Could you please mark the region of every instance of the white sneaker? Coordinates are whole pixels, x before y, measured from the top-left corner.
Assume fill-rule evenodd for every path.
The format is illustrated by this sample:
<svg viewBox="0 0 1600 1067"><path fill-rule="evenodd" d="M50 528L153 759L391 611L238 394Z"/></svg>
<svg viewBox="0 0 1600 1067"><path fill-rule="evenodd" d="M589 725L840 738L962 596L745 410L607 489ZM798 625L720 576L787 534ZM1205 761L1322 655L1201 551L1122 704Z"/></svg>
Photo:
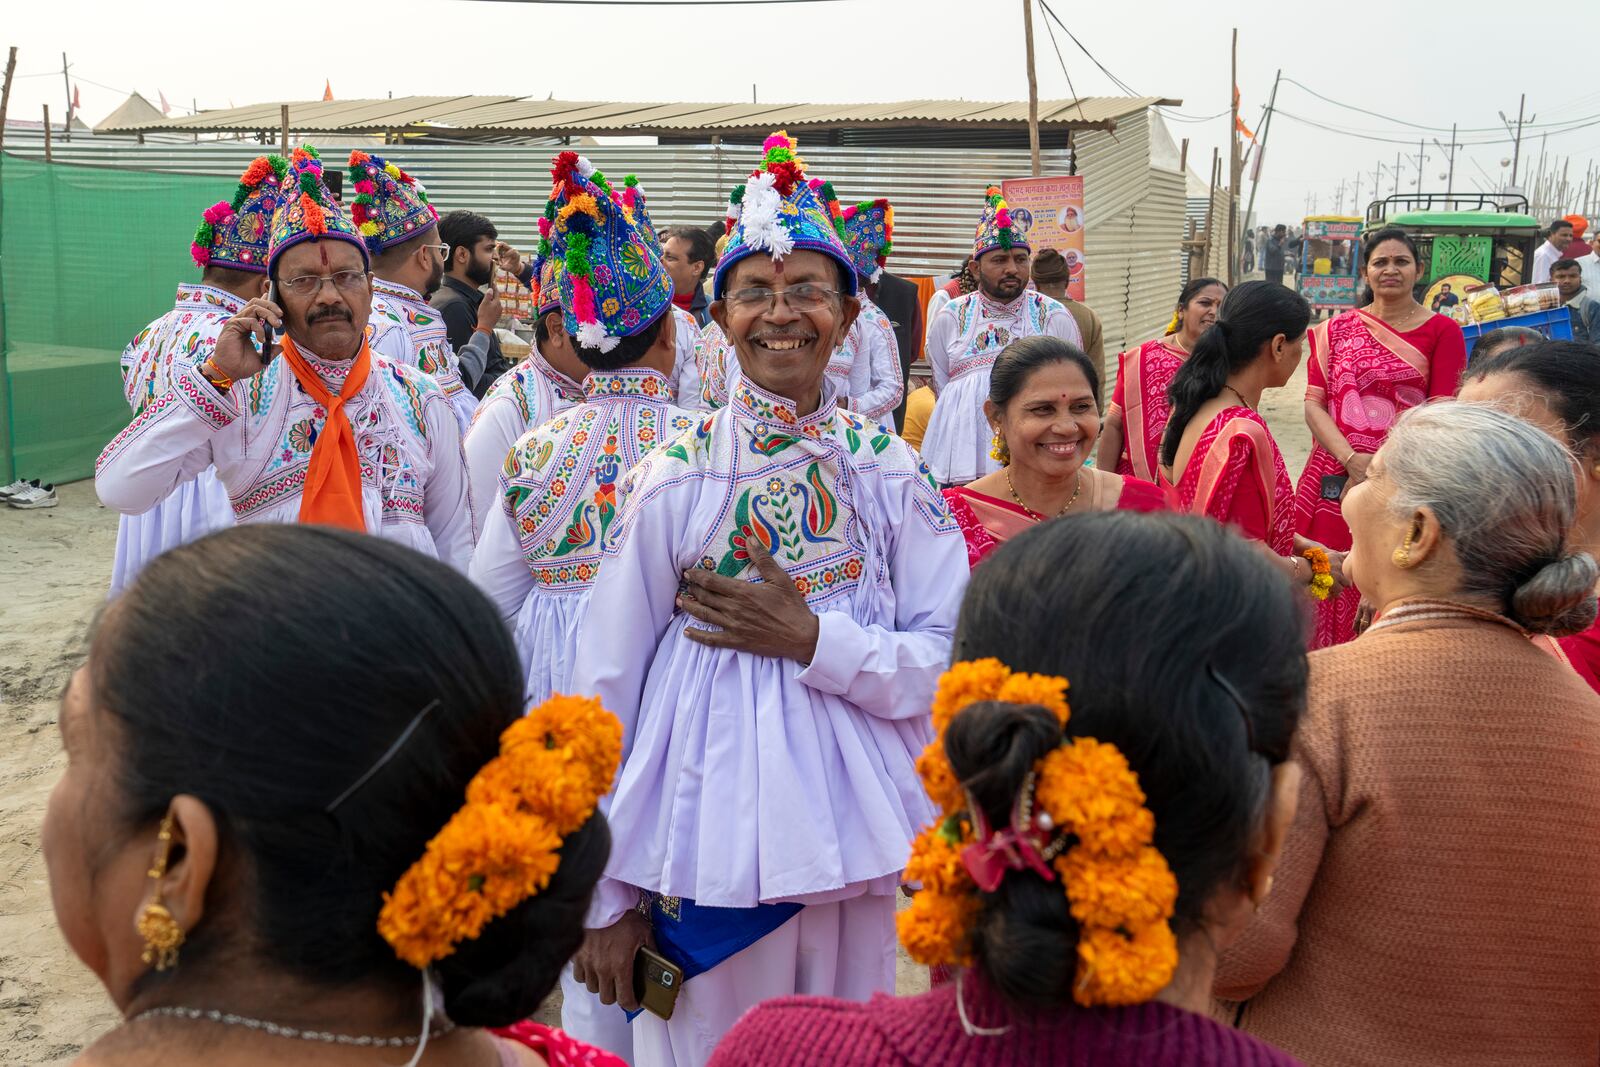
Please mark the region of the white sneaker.
<svg viewBox="0 0 1600 1067"><path fill-rule="evenodd" d="M37 481L30 481L20 479L0 488L0 500L8 500L30 487L39 485Z"/></svg>
<svg viewBox="0 0 1600 1067"><path fill-rule="evenodd" d="M10 498L9 503L11 507L21 509L53 508L59 504L57 492L52 484L42 486L30 485Z"/></svg>

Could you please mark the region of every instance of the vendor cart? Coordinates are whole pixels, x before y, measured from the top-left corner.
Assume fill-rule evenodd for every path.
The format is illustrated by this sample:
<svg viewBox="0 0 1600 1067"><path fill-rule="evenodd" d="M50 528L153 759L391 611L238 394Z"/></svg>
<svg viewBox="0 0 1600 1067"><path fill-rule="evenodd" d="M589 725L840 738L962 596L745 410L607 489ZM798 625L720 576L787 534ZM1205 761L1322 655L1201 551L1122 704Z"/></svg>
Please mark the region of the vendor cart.
<svg viewBox="0 0 1600 1067"><path fill-rule="evenodd" d="M1356 305L1359 265L1357 244L1363 220L1355 216L1322 215L1306 217L1303 222L1298 288L1300 293L1312 306L1315 312L1334 314Z"/></svg>

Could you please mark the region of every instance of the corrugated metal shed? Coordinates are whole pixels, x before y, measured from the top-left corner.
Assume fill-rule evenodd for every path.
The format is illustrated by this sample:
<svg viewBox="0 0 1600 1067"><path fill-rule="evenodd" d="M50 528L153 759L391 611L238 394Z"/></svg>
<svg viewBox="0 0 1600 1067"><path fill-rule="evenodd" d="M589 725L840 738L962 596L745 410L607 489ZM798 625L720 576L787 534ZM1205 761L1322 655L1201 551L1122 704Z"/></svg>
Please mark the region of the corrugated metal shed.
<svg viewBox="0 0 1600 1067"><path fill-rule="evenodd" d="M487 133L532 136L669 136L695 132L711 135L762 134L783 126L794 132L864 128L1027 128L1027 104L1017 101L924 100L866 104L785 104L582 102L487 96L435 97L409 96L383 100L289 102L290 133L408 133L461 138ZM201 112L197 115L101 127L106 132L250 133L281 130L281 102ZM1180 102L1158 97L1094 97L1077 100L1040 101L1039 124L1046 130L1110 129L1124 117L1141 114L1152 105L1174 105Z"/></svg>

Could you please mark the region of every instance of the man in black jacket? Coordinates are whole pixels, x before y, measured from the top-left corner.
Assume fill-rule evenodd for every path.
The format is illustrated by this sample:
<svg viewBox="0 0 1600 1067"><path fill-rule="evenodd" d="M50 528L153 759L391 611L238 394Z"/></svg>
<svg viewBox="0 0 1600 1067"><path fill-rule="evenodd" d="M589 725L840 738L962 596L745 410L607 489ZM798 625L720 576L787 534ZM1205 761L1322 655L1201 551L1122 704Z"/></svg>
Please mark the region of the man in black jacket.
<svg viewBox="0 0 1600 1067"><path fill-rule="evenodd" d="M1287 230L1285 225L1278 224L1264 244L1261 255L1261 262L1265 280L1282 286L1287 256Z"/></svg>
<svg viewBox="0 0 1600 1067"><path fill-rule="evenodd" d="M469 390L481 399L490 386L510 367L492 330L500 315L497 295L485 305L486 295L481 288L492 283L497 232L492 222L480 214L459 210L443 215L438 224L440 238L449 246L443 283L431 299L432 306L439 311L445 323L449 342L455 352L462 354L476 331L486 333L490 339L486 360L483 366L470 366L465 358L460 365L460 373ZM492 321L483 321L492 314Z"/></svg>

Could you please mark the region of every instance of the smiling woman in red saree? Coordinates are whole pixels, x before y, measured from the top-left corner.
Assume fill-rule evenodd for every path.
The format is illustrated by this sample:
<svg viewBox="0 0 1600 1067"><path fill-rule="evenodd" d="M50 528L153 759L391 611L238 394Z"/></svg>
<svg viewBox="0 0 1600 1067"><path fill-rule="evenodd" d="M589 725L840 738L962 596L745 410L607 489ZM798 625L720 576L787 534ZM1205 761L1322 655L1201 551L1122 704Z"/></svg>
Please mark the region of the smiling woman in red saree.
<svg viewBox="0 0 1600 1067"><path fill-rule="evenodd" d="M1460 327L1446 316L1430 313L1411 297L1418 269L1414 246L1401 230L1381 230L1368 237L1364 251L1367 282L1374 296L1372 306L1344 312L1310 331L1305 411L1316 443L1301 476L1295 498L1295 530L1303 536L1340 552L1350 547L1350 533L1340 511L1340 489L1362 483L1367 466L1401 413L1430 399L1453 395L1466 364L1465 345ZM1360 595L1352 588L1319 604L1313 648L1331 646L1353 638Z"/></svg>

